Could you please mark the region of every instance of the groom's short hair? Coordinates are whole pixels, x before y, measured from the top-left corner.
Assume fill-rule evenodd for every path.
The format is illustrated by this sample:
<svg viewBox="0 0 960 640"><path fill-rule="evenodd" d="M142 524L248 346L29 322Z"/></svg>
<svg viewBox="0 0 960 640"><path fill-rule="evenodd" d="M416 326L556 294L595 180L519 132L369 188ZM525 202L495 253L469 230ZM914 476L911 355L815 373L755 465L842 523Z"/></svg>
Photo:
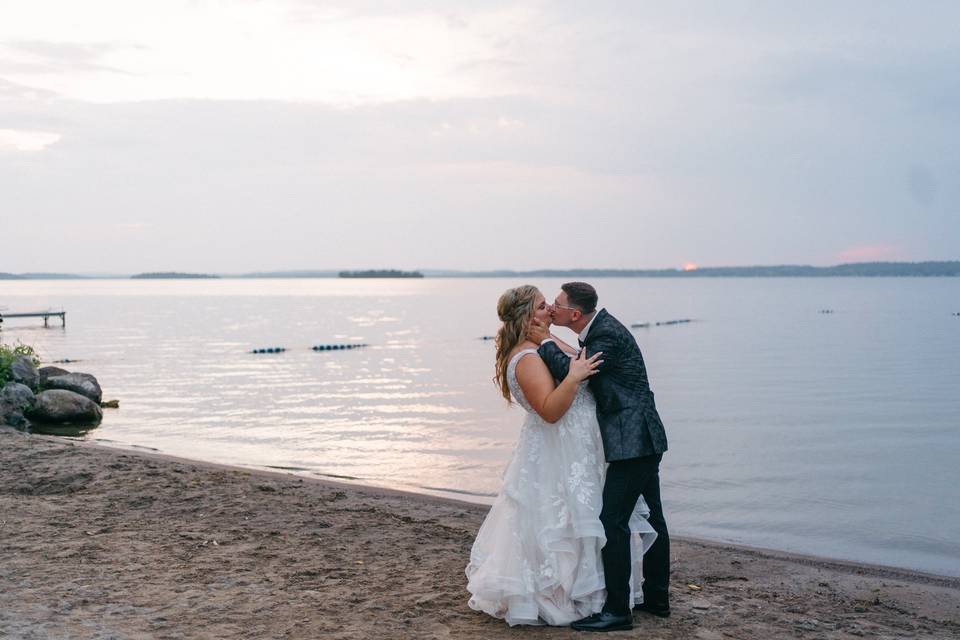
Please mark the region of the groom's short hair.
<svg viewBox="0 0 960 640"><path fill-rule="evenodd" d="M598 298L596 291L592 285L584 282L570 282L562 285L561 288L567 295L568 301L571 305L580 309L583 314L593 313L596 309Z"/></svg>

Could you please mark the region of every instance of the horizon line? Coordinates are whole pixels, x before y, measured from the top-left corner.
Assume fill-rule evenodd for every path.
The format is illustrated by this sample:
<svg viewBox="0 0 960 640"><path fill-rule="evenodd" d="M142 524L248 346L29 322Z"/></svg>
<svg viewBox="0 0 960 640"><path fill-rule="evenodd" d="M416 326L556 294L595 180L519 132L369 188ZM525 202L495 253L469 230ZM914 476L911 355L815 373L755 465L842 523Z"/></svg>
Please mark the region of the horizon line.
<svg viewBox="0 0 960 640"><path fill-rule="evenodd" d="M960 260L927 260L923 261L880 261L848 262L825 266L798 264L715 266L688 265L684 267L648 268L573 267L559 268L509 269L505 268L485 269L465 269L423 268L408 270L386 269L374 269L374 271L400 271L405 273L418 272L427 277L449 277L453 276L474 277L539 275L543 276L571 274L590 274L601 277L623 275L667 275L691 277L728 272L744 272L766 270L787 272L791 270L808 273L842 270L881 268L903 269L927 267L938 267L945 268L954 275L960 275ZM294 277L338 278L345 271L367 271L371 269L307 269L275 269L240 272L208 272L168 270L132 273L100 272L73 273L61 272L0 272L0 279L127 279L145 275L171 275L171 279L187 277L206 278L271 278Z"/></svg>

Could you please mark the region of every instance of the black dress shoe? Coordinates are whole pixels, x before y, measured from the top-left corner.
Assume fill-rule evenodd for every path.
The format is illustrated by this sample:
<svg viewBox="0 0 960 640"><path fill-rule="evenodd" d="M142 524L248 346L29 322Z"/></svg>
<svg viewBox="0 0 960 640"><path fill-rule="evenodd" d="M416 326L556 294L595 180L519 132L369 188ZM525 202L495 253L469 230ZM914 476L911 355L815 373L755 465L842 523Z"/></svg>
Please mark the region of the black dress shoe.
<svg viewBox="0 0 960 640"><path fill-rule="evenodd" d="M632 619L632 615L618 615L608 612L600 612L574 622L570 625L573 629L581 631L591 631L602 632L626 630L630 630L633 628Z"/></svg>
<svg viewBox="0 0 960 640"><path fill-rule="evenodd" d="M632 609L635 611L639 611L651 614L662 618L666 618L670 616L670 609L669 605L665 605L657 606L646 601L637 605Z"/></svg>

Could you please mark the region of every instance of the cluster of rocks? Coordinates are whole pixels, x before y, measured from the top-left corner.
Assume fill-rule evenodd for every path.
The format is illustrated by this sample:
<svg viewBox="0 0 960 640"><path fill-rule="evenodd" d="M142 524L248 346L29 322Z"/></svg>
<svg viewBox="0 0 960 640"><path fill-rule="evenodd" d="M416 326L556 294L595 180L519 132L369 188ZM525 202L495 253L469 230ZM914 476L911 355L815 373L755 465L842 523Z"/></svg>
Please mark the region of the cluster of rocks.
<svg viewBox="0 0 960 640"><path fill-rule="evenodd" d="M87 427L97 426L102 419L102 390L95 376L85 373L74 373L58 367L48 366L37 369L30 357L20 356L11 367L11 380L0 389L0 423L20 428L29 428L31 424L46 425L73 425Z"/></svg>

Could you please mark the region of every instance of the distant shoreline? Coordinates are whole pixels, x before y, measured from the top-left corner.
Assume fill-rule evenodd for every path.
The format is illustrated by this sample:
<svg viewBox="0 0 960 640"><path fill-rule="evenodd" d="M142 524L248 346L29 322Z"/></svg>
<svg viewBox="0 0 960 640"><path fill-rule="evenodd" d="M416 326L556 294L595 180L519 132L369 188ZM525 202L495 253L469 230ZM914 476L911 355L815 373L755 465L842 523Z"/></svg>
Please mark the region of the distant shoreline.
<svg viewBox="0 0 960 640"><path fill-rule="evenodd" d="M519 278L523 277L584 279L613 277L626 278L780 278L865 277L960 277L960 261L928 261L924 262L890 262L850 263L824 267L797 265L706 267L686 270L678 269L554 269L469 271L426 269L411 271L387 270L371 271L300 270L230 274L199 274L172 272L137 274L84 275L56 273L0 273L0 280L121 279L234 279L379 277L450 278Z"/></svg>
<svg viewBox="0 0 960 640"><path fill-rule="evenodd" d="M171 272L154 272L152 273L142 273L130 276L131 279L218 279L222 277L218 275L193 273Z"/></svg>

